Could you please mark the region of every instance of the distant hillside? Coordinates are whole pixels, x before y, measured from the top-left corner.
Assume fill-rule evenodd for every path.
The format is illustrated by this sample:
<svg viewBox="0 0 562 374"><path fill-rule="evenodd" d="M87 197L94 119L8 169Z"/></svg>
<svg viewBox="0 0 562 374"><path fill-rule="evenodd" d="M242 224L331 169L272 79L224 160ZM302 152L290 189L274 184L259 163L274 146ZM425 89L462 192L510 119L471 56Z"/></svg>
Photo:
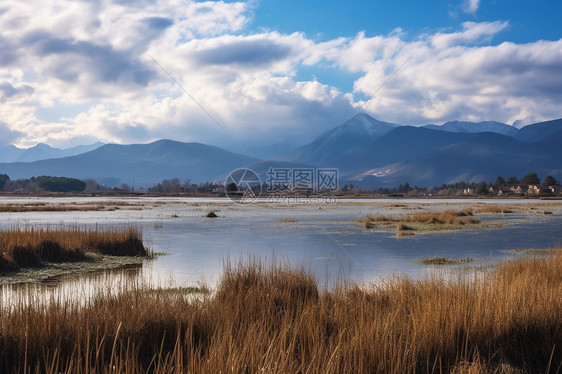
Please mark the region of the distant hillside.
<svg viewBox="0 0 562 374"><path fill-rule="evenodd" d="M364 117L380 132L372 137L358 124L357 116L348 121L344 129L354 129L355 137L345 134L341 125L322 135L314 141L292 153L291 161L310 164L321 167L335 167L339 169L342 182L348 182L367 187L396 186L406 182L423 186L462 181L472 181L476 182L493 180L499 175L520 177L535 170L543 177L550 173L560 179L562 175L562 119L527 126L520 130L502 123L490 121L477 123L454 121L439 126L431 125L421 127L401 126L382 123L368 116Z"/></svg>
<svg viewBox="0 0 562 374"><path fill-rule="evenodd" d="M547 140L552 135L556 133L562 129L562 119L558 119L550 121L542 122L526 126L520 129L516 137L519 140L527 142L534 142L538 141Z"/></svg>
<svg viewBox="0 0 562 374"><path fill-rule="evenodd" d="M321 135L311 143L302 147L298 148L289 154L285 159L290 161L308 164L322 164L331 163L338 159L341 154L351 149L362 146L383 136L391 131L400 125L379 121L366 114L362 113L355 116L341 125Z"/></svg>
<svg viewBox="0 0 562 374"><path fill-rule="evenodd" d="M151 186L164 179L177 178L183 179L190 178L192 182L213 181L221 183L231 170L246 166L255 170L265 183L269 168L307 168L322 167L339 169L340 183L351 183L369 188L395 186L408 182L412 185L429 186L461 181L476 182L493 180L499 175L520 177L531 172L537 172L541 178L550 175L562 180L562 119L533 124L518 130L511 126L492 121L475 123L454 121L438 126L430 125L422 127L402 126L377 120L365 114L359 114L342 124L322 134L310 144L297 148L281 159L264 161L209 145L162 140L148 144L118 145L113 144L105 145L88 152L68 157L25 162L0 163L0 174L5 173L14 179L45 175L95 179L99 183L111 186L135 181L135 186ZM31 159L34 152L45 156L57 151L45 145L39 145L27 151ZM19 151L8 145L5 156ZM270 152L279 154L283 147L272 147Z"/></svg>
<svg viewBox="0 0 562 374"><path fill-rule="evenodd" d="M520 177L531 172L536 172L543 178L547 175L562 176L562 148L544 143L524 143L499 134L482 133L469 135L449 145L424 154L380 167L368 170L353 177L357 184L371 187L392 186L407 182L421 186L440 185L444 183L492 181L499 175L507 177L512 176Z"/></svg>
<svg viewBox="0 0 562 374"><path fill-rule="evenodd" d="M193 183L210 180L219 175L224 174L235 168L259 161L255 158L227 151L217 147L196 143L185 143L168 140L162 140L147 144L121 145L112 144L104 145L92 151L78 155L64 158L44 160L27 163L0 163L0 172L8 174L12 179L26 178L39 175L46 175L72 177L82 179L91 178L102 184L113 186L122 183L132 184L134 178L135 186L151 186L163 180L176 177L182 179L190 178Z"/></svg>
<svg viewBox="0 0 562 374"><path fill-rule="evenodd" d="M65 149L53 148L46 144L40 143L33 147L25 149L19 148L12 145L4 146L0 146L0 162L30 162L53 158L60 158L72 156L87 152L96 149L104 144L100 142L89 145L82 145Z"/></svg>
<svg viewBox="0 0 562 374"><path fill-rule="evenodd" d="M518 129L512 126L502 123L494 121L474 122L456 121L452 121L439 125L434 125L432 124L424 126L425 128L444 131L453 132L478 133L481 132L492 132L513 137L518 134Z"/></svg>

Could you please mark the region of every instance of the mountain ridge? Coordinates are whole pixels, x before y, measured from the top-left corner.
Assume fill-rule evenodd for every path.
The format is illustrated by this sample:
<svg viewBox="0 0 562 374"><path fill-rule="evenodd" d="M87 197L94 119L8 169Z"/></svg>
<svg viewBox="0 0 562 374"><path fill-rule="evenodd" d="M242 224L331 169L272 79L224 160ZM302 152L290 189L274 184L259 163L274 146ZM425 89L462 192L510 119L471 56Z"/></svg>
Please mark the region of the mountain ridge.
<svg viewBox="0 0 562 374"><path fill-rule="evenodd" d="M505 124L492 121L480 122L481 128L494 131L466 131L471 122L451 121L447 126L459 131L449 131L438 126L406 126L380 121L362 113L323 133L307 145L297 148L284 157L272 160L266 160L233 152L211 145L165 139L145 144L106 144L78 155L27 162L0 163L0 173L6 173L13 179L42 175L63 176L85 179L95 179L98 183L112 185L135 182L137 186L152 186L163 179L188 178L195 182L218 181L232 170L242 167L254 168L263 178L269 167L288 168L310 168L321 167L338 168L341 182L371 187L399 185L406 182L423 186L459 180L463 178L467 181L492 180L499 175L520 177L530 172L552 175L562 180L562 118L528 125L512 136L505 133ZM50 149L48 145L37 145L37 151Z"/></svg>

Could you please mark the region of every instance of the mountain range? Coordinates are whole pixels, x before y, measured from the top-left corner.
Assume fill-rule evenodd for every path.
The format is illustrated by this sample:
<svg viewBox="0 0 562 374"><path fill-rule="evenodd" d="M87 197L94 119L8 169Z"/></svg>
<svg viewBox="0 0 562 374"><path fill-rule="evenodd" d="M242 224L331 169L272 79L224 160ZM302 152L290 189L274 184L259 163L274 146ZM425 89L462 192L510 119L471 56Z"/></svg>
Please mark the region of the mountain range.
<svg viewBox="0 0 562 374"><path fill-rule="evenodd" d="M33 147L27 148L28 149L19 148L13 145L0 145L0 162L31 162L45 159L56 158L61 158L81 154L96 149L104 144L100 142L89 145L81 145L74 147L62 149L52 147L46 144L40 143Z"/></svg>
<svg viewBox="0 0 562 374"><path fill-rule="evenodd" d="M379 121L366 114L361 113L323 134L307 145L287 151L285 155L274 160L265 160L204 144L162 140L147 144L118 145L114 144L84 146L58 151L45 145L37 145L35 151L21 152L17 158L13 156L16 152L4 154L4 148L13 151L13 146L0 148L0 173L6 173L13 179L42 175L63 176L85 179L90 178L109 186L125 183L147 187L169 178L191 179L195 183L202 181L222 181L230 171L240 167L248 167L257 172L264 182L269 168L307 168L322 167L339 169L340 184L347 183L367 187L393 187L406 182L411 185L428 186L439 185L443 183L493 181L499 175L506 178L512 176L520 177L531 172L537 172L541 178L550 175L562 180L562 119L532 124L519 129L499 122L489 121L476 123L455 121L443 124L414 127ZM39 154L46 159L32 159ZM77 152L65 156L63 152Z"/></svg>

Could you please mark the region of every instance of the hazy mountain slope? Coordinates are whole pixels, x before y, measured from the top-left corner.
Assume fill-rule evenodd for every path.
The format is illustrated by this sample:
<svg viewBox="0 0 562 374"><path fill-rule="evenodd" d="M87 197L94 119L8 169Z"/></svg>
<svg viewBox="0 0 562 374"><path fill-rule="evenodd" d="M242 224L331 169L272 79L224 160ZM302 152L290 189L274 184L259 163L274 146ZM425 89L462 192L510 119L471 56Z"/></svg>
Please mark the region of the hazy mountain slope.
<svg viewBox="0 0 562 374"><path fill-rule="evenodd" d="M331 166L341 168L344 174L348 174L369 169L374 168L428 154L461 140L473 134L459 133L454 133L423 128L406 126L402 126L393 130L388 134L378 139L363 146L352 149L340 155L336 158L332 160ZM331 165L322 165L327 167Z"/></svg>
<svg viewBox="0 0 562 374"><path fill-rule="evenodd" d="M14 146L14 145L9 144L11 145L0 145L0 162L12 162L16 160L19 156L23 150Z"/></svg>
<svg viewBox="0 0 562 374"><path fill-rule="evenodd" d="M423 127L430 129L452 132L465 132L470 133L487 132L491 132L514 137L518 134L518 129L512 126L502 123L494 121L473 122L459 121L453 121L438 125L429 124Z"/></svg>
<svg viewBox="0 0 562 374"><path fill-rule="evenodd" d="M288 161L319 165L329 163L343 153L378 139L391 131L400 125L379 121L366 114L362 113L355 116L341 125L321 135L311 143L296 149L289 154L285 159Z"/></svg>
<svg viewBox="0 0 562 374"><path fill-rule="evenodd" d="M95 149L103 145L103 143L98 142L90 145L81 145L74 147L64 149L54 148L46 144L40 143L33 147L25 149L19 148L12 145L4 146L0 146L0 162L30 162L53 158L61 158L81 154Z"/></svg>
<svg viewBox="0 0 562 374"><path fill-rule="evenodd" d="M185 143L168 140L161 140L150 144L121 145L111 144L102 146L92 151L78 155L64 158L44 160L27 163L6 163L0 164L0 171L9 175L12 179L23 178L40 175L64 176L84 179L92 178L101 183L112 185L123 183L132 184L134 178L136 186L150 186L164 179L176 177L182 179L190 178L195 184L201 181L213 180L216 176L227 173L231 170L256 161L255 158L227 151L217 147L196 143Z"/></svg>
<svg viewBox="0 0 562 374"><path fill-rule="evenodd" d="M547 138L552 135L561 130L562 130L562 119L559 119L533 124L526 126L520 129L516 137L519 140L527 142L535 142L543 140L548 140Z"/></svg>
<svg viewBox="0 0 562 374"><path fill-rule="evenodd" d="M483 133L474 135L428 154L369 170L355 177L359 184L371 186L392 186L407 182L412 185L427 186L464 181L470 182L493 181L499 175L506 177L513 176L521 177L529 172L536 172L543 178L550 173L558 177L562 176L562 148L555 145L543 143L525 143L498 134Z"/></svg>

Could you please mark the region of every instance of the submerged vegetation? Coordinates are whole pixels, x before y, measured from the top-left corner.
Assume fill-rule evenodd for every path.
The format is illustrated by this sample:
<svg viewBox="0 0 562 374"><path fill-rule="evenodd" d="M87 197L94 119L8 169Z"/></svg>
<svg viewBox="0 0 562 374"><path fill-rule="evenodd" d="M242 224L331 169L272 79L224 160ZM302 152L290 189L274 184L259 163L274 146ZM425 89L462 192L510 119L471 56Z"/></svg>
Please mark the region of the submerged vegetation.
<svg viewBox="0 0 562 374"><path fill-rule="evenodd" d="M223 373L438 373L442 372L473 373L557 372L562 364L562 255L558 252L548 257L521 258L504 263L490 277L460 277L454 281L437 278L416 281L403 277L392 278L377 287L361 288L352 284L343 284L331 291L322 291L309 271L277 265L269 266L258 263L236 267L227 266L215 292L194 299L186 290L158 292L136 283L116 294L103 292L85 305L55 298L44 304L24 296L0 307L0 372L84 373L88 372Z"/></svg>
<svg viewBox="0 0 562 374"><path fill-rule="evenodd" d="M141 231L135 227L128 227L105 230L63 226L54 228L46 228L32 227L24 228L16 227L0 231L0 273L18 272L23 268L34 268L41 267L48 263L58 263L82 261L92 259L95 255L124 256L145 256L149 254L147 249L143 244Z"/></svg>
<svg viewBox="0 0 562 374"><path fill-rule="evenodd" d="M474 261L474 259L468 257L466 258L459 259L455 259L440 257L434 257L430 258L424 258L417 261L416 262L420 264L427 265L451 265L464 264L469 263Z"/></svg>

